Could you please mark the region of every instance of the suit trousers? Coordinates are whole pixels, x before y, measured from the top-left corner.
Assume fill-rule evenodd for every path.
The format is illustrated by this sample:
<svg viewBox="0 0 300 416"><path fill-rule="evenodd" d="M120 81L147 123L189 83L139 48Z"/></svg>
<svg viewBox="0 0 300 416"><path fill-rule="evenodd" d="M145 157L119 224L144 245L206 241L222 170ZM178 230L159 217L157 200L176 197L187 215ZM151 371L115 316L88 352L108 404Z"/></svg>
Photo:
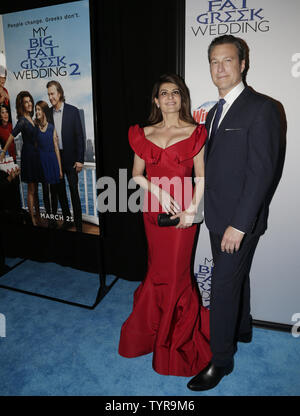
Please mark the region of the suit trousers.
<svg viewBox="0 0 300 416"><path fill-rule="evenodd" d="M74 221L75 225L77 231L81 232L82 230L82 214L81 203L78 188L78 173L77 173L75 168L73 168L65 172L66 177L67 176L70 192L73 210Z"/></svg>
<svg viewBox="0 0 300 416"><path fill-rule="evenodd" d="M66 183L64 177L63 177L58 184L54 184L50 185L51 199L51 205L52 209L50 209L50 204L49 193L47 196L47 188L43 189L44 197L47 213L50 213L52 210L53 215L57 213L58 199L61 205L62 213L64 218L64 222L71 221L71 215L67 196L66 187ZM78 189L78 175L74 168L70 171L65 172L68 180L72 204L73 210L73 214L75 226L77 231L82 232L82 214L81 203L79 194Z"/></svg>
<svg viewBox="0 0 300 416"><path fill-rule="evenodd" d="M77 231L82 232L82 214L81 203L78 188L78 174L75 168L71 167L67 168L64 164L64 151L60 149L61 162L63 171L66 176L68 181L71 199L72 204L74 221L75 225ZM63 211L67 209L66 207L67 201L66 189L66 185L64 175L59 184L58 194Z"/></svg>
<svg viewBox="0 0 300 416"><path fill-rule="evenodd" d="M230 254L221 251L221 246L222 236L210 232L210 238L214 265L212 274L211 283L210 322L210 343L213 356L211 361L217 366L225 366L231 363L236 349L237 338L239 334L250 332L252 329L250 310L250 281L249 274L253 257L259 238L259 236L245 235L242 241L239 251Z"/></svg>
<svg viewBox="0 0 300 416"><path fill-rule="evenodd" d="M65 222L66 221L70 221L71 215L66 191L66 187L65 180L61 179L59 183L53 184L42 183L44 205L46 209L47 214L57 214L58 202L59 200Z"/></svg>

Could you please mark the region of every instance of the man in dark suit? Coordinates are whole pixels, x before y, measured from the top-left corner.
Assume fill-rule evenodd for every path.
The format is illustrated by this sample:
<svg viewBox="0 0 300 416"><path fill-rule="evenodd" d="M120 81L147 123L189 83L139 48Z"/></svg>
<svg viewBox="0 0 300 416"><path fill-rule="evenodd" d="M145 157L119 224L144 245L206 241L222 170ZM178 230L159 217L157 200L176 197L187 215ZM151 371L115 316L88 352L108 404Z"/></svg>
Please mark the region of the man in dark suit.
<svg viewBox="0 0 300 416"><path fill-rule="evenodd" d="M49 81L47 84L48 96L52 106L50 110L50 121L55 127L58 137L60 153L61 157L62 169L68 180L71 197L75 225L77 231L82 232L82 216L81 203L78 190L78 173L82 170L84 162L84 152L85 150L82 126L78 109L75 106L65 103L64 90L58 81ZM70 217L65 186L65 181L63 177L60 186L60 198L64 217ZM68 220L68 218L64 218L63 228L68 228L71 224Z"/></svg>
<svg viewBox="0 0 300 416"><path fill-rule="evenodd" d="M206 123L209 138L205 150L205 187L204 200L206 225L209 230L214 264L211 283L210 326L210 339L212 354L212 359L208 366L188 383L189 388L196 391L207 390L216 386L222 378L233 370L233 358L237 348L237 342L250 342L252 337L252 327L250 311L250 288L249 273L253 257L259 238L266 231L269 204L271 199L271 190L275 180L280 144L280 115L274 100L255 92L243 83L248 63L248 47L243 40L230 35L224 35L213 40L208 49L211 77L218 89L219 101L208 113Z"/></svg>

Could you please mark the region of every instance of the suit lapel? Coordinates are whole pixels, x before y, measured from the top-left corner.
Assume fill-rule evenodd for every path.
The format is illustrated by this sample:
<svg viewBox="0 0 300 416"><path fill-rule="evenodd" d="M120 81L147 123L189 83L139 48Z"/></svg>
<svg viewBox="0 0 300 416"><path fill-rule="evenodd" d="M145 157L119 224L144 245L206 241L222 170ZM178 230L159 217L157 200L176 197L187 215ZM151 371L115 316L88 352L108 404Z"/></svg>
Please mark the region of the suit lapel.
<svg viewBox="0 0 300 416"><path fill-rule="evenodd" d="M224 124L228 123L239 110L240 112L240 108L243 103L247 97L250 91L248 87L245 87L245 88L242 92L236 99L231 106L222 120L219 126L219 128L217 132L222 130Z"/></svg>
<svg viewBox="0 0 300 416"><path fill-rule="evenodd" d="M210 128L214 113L215 113L217 106L217 104L215 104L210 110L207 115L205 126L207 131L208 138L207 143L205 147L205 152L204 157L205 161L207 157L207 153L209 145L209 136Z"/></svg>
<svg viewBox="0 0 300 416"><path fill-rule="evenodd" d="M51 107L49 113L49 119L50 123L54 125L53 109L53 108L54 107Z"/></svg>
<svg viewBox="0 0 300 416"><path fill-rule="evenodd" d="M208 113L206 120L206 121L205 125L206 123L207 132L209 133L210 128L214 113L215 113L217 106L217 104L215 104L210 110Z"/></svg>
<svg viewBox="0 0 300 416"><path fill-rule="evenodd" d="M62 142L65 136L64 132L65 128L66 124L67 126L66 120L68 115L68 111L66 103L64 103L64 106L62 118Z"/></svg>
<svg viewBox="0 0 300 416"><path fill-rule="evenodd" d="M251 91L248 87L245 87L245 88L242 92L236 99L233 103L230 108L227 112L219 125L218 129L214 137L213 144L212 142L212 147L210 148L209 153L211 154L220 141L221 140L223 140L218 136L222 136L222 130L224 129L224 125L230 125L230 121L240 109L241 106L248 96ZM208 134L212 118L215 111L216 105L212 110L212 115L209 122L209 126L207 128Z"/></svg>

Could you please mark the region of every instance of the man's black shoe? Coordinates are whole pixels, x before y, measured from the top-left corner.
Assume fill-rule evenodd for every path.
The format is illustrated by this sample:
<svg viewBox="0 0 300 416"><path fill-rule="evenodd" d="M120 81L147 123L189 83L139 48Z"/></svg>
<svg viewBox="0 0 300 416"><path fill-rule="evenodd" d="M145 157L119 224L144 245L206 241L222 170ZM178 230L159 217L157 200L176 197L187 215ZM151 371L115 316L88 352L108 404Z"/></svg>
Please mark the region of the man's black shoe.
<svg viewBox="0 0 300 416"><path fill-rule="evenodd" d="M250 332L243 333L238 335L238 342L246 343L250 343L252 340L252 331L248 331Z"/></svg>
<svg viewBox="0 0 300 416"><path fill-rule="evenodd" d="M217 366L216 367L211 361L202 371L191 380L188 382L187 386L190 390L197 391L202 391L211 389L215 387L221 380L224 376L230 374L234 368L233 362L229 365L225 367Z"/></svg>

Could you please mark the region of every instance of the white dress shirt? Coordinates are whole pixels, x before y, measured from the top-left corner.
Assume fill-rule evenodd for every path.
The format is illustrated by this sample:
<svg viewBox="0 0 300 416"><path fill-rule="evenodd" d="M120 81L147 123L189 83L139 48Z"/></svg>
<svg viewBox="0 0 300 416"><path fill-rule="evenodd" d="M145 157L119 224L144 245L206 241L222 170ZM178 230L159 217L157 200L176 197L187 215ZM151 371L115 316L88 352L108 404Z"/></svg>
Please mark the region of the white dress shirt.
<svg viewBox="0 0 300 416"><path fill-rule="evenodd" d="M58 138L58 143L60 151L61 150L63 150L62 135L62 120L63 114L64 104L63 101L59 110L55 110L57 109L53 108L53 116L54 124Z"/></svg>
<svg viewBox="0 0 300 416"><path fill-rule="evenodd" d="M233 103L238 97L244 89L245 87L244 83L242 81L237 85L227 94L223 97L226 102L223 106L222 113L219 122L218 127L229 109ZM232 227L233 228L243 234L245 234L244 232ZM210 128L210 133L211 131L212 126L213 122L213 119ZM219 99L221 98L220 96Z"/></svg>

